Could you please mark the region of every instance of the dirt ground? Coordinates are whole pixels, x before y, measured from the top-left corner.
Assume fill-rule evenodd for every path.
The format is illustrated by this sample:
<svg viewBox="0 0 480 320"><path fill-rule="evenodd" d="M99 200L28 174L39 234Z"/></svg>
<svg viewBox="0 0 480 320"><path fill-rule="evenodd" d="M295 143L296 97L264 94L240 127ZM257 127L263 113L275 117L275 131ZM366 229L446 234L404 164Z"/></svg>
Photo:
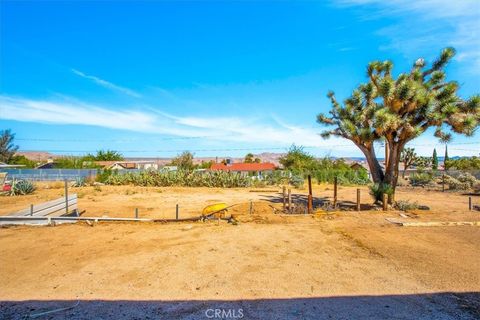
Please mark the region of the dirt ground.
<svg viewBox="0 0 480 320"><path fill-rule="evenodd" d="M319 211L314 215L274 215L272 207L282 208L279 190L107 187L102 185L101 190L88 187L78 189L79 205L85 216L133 217L134 208L138 206L141 217L174 217L176 202L180 205L181 216L196 216L204 206L219 201L239 205L229 210L240 222L236 225L216 221L191 223L110 223L63 225L52 227L11 227L0 230L0 319L19 319L66 307L71 307L39 318L54 319L318 319L386 318L403 319L478 319L480 315L480 226L424 227L400 227L384 220L388 217L406 221L480 221L480 212L469 212L467 195L436 192L419 189L399 189L397 199L415 200L430 207L430 211L416 211L418 218L400 217L397 211ZM63 189L50 187L30 196L0 198L0 215L22 209L30 204L53 199L62 195ZM356 188L343 186L339 191L339 200L346 204L355 200ZM314 187L315 203L332 195L332 187L323 185ZM366 210L372 202L366 189L362 188L362 202ZM294 190L294 200L303 201L306 190ZM249 201L253 200L253 214L249 214Z"/></svg>
<svg viewBox="0 0 480 320"><path fill-rule="evenodd" d="M135 208L139 209L140 218L175 218L175 204L179 205L180 217L190 217L200 215L205 206L219 202L225 202L229 205L244 204L251 201L267 203L278 208L282 207L281 188L264 188L260 189L238 188L233 189L217 188L148 187L122 186L104 186L96 187L91 186L78 188L70 188L69 193L78 195L78 206L80 210L84 211L83 216L92 217L135 217ZM453 213L459 213L466 212L468 208L468 195L460 193L430 191L420 188L398 188L396 200L408 200L429 206L432 210L423 213L435 212L437 218L445 214L449 217ZM62 182L38 183L38 190L31 195L12 197L4 196L0 198L0 215L12 213L46 201L64 196L64 186ZM320 206L320 202L324 200L333 200L333 185L314 185L313 190L315 206ZM356 200L356 187L340 186L338 190L338 200L345 204L353 207ZM368 187L360 187L361 195L362 209L371 209L372 199L368 191ZM292 189L292 200L303 205L306 201L307 189L296 190ZM480 195L472 196L474 204L480 205Z"/></svg>

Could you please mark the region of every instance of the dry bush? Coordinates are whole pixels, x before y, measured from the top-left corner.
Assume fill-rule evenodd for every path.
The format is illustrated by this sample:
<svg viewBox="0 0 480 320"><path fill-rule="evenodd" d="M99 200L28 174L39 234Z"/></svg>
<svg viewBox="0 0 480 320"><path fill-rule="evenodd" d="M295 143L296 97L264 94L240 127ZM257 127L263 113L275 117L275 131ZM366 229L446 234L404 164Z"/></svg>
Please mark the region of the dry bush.
<svg viewBox="0 0 480 320"><path fill-rule="evenodd" d="M445 182L448 186L450 190L468 190L474 187L479 182L474 176L469 173L462 173L456 178L453 177L448 175L445 175Z"/></svg>

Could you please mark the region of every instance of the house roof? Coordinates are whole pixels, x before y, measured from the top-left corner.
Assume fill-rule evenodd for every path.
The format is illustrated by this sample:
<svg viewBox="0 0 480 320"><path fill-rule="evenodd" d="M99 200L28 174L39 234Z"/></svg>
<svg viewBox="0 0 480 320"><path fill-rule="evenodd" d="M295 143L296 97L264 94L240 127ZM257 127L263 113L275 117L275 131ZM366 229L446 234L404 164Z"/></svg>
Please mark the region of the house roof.
<svg viewBox="0 0 480 320"><path fill-rule="evenodd" d="M234 163L227 165L226 165L222 163L213 163L210 168L211 170L234 171L266 171L273 170L277 167L272 163Z"/></svg>
<svg viewBox="0 0 480 320"><path fill-rule="evenodd" d="M94 163L99 166L104 167L109 167L118 162L119 161L95 161Z"/></svg>

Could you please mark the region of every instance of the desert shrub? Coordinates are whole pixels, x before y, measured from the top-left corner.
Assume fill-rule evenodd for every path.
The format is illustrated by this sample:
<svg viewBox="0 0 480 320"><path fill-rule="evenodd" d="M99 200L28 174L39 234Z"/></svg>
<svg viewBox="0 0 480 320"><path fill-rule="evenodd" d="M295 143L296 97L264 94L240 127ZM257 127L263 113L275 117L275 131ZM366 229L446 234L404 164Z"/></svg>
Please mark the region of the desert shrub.
<svg viewBox="0 0 480 320"><path fill-rule="evenodd" d="M253 180L249 177L234 173L219 171L206 172L184 171L141 171L143 172L125 173L114 173L109 175L104 181L104 183L112 185L124 185L129 184L141 186L150 186L165 187L172 186L195 187L221 187L225 188L242 187L247 187L251 185Z"/></svg>
<svg viewBox="0 0 480 320"><path fill-rule="evenodd" d="M461 182L469 184L471 188L477 181L477 179L471 174L467 172L465 173L463 173L458 176L457 179Z"/></svg>
<svg viewBox="0 0 480 320"><path fill-rule="evenodd" d="M17 180L13 179L12 185L9 194L13 196L20 195L25 195L33 193L36 189L36 187L32 182L25 180Z"/></svg>
<svg viewBox="0 0 480 320"><path fill-rule="evenodd" d="M98 182L105 183L109 177L116 173L116 170L107 169L99 170L101 169L97 170L96 181Z"/></svg>
<svg viewBox="0 0 480 320"><path fill-rule="evenodd" d="M320 183L333 183L335 177L337 177L339 184L350 185L364 185L370 183L367 170L363 168L357 169L352 168L344 159L334 159L326 157L321 159L317 159L312 155L304 151L303 147L300 147L293 145L289 150L287 154L280 159L280 162L286 170L305 179L309 174Z"/></svg>
<svg viewBox="0 0 480 320"><path fill-rule="evenodd" d="M274 171L274 172L264 175L261 180L254 180L254 185L258 187L258 186L277 185L282 185L289 184L297 188L303 187L304 181L303 176L292 172L284 171Z"/></svg>
<svg viewBox="0 0 480 320"><path fill-rule="evenodd" d="M160 171L148 170L139 172L114 172L100 173L98 180L110 185L129 185L147 186L166 187L171 186L194 187L220 187L224 188L247 187L253 186L260 187L271 185L291 184L296 187L303 186L303 177L287 172L276 171L259 179L235 173L220 171L193 171L189 170L169 171Z"/></svg>
<svg viewBox="0 0 480 320"><path fill-rule="evenodd" d="M480 169L480 157L474 156L472 157L468 157L456 159L452 159L448 160L448 168L452 169L461 170L476 170Z"/></svg>
<svg viewBox="0 0 480 320"><path fill-rule="evenodd" d="M480 182L478 179L477 182L472 186L474 187L472 187L475 193L480 193Z"/></svg>
<svg viewBox="0 0 480 320"><path fill-rule="evenodd" d="M74 187L82 187L86 186L86 179L83 177L76 177L75 181L73 182L71 186Z"/></svg>
<svg viewBox="0 0 480 320"><path fill-rule="evenodd" d="M433 183L432 182L434 178L432 173L428 172L418 172L420 173L415 173L411 174L409 179L412 186L421 186L423 187L431 183Z"/></svg>
<svg viewBox="0 0 480 320"><path fill-rule="evenodd" d="M314 176L319 183L333 183L335 176L339 184L346 185L365 185L370 183L367 170L363 169L359 169L355 170L347 166L346 168L336 168L338 169L331 168L325 169L321 169L314 171Z"/></svg>
<svg viewBox="0 0 480 320"><path fill-rule="evenodd" d="M453 177L448 175L445 175L445 182L448 186L450 190L467 190L473 188L478 182L478 181L474 176L469 173L462 173L456 178Z"/></svg>
<svg viewBox="0 0 480 320"><path fill-rule="evenodd" d="M377 184L370 185L369 190L370 188L370 194L374 199L376 204L377 203L383 202L383 194L386 194L390 196L393 194L393 189L391 185L383 183L375 183Z"/></svg>
<svg viewBox="0 0 480 320"><path fill-rule="evenodd" d="M419 206L417 202L411 202L408 200L398 200L400 201L396 201L395 205L398 210L405 211L417 209L419 208Z"/></svg>
<svg viewBox="0 0 480 320"><path fill-rule="evenodd" d="M289 180L289 184L290 184L296 188L299 189L303 187L304 185L304 180L302 176L296 175L292 175Z"/></svg>

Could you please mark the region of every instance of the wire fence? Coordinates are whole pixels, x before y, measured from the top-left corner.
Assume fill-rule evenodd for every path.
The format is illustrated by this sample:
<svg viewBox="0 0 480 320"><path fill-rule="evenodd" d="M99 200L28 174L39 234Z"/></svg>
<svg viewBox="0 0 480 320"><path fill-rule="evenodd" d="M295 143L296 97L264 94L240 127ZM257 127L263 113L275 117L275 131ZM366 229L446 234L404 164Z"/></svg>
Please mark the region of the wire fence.
<svg viewBox="0 0 480 320"><path fill-rule="evenodd" d="M53 181L74 180L78 178L94 178L97 174L97 169L0 169L0 172L7 172L7 180L14 179L20 179L34 181Z"/></svg>

